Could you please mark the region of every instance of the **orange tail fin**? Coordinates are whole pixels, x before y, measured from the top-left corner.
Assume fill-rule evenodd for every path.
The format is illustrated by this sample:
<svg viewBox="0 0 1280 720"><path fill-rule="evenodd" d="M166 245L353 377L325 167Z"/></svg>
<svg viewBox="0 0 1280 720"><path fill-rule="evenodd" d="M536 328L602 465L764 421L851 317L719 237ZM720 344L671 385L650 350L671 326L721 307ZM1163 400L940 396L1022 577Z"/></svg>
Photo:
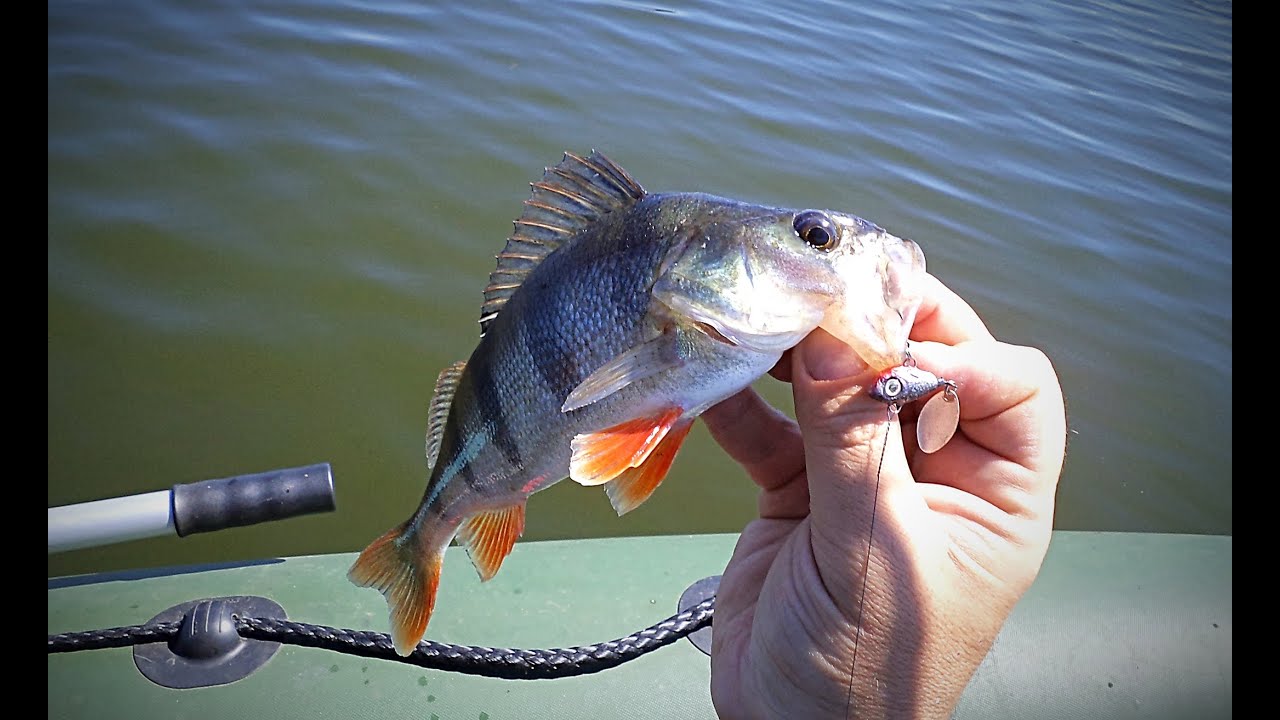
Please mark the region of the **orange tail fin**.
<svg viewBox="0 0 1280 720"><path fill-rule="evenodd" d="M425 537L418 533L406 533L403 525L391 530L375 540L362 552L348 572L348 577L356 586L376 588L385 596L389 608L392 639L397 653L402 656L410 655L424 634L434 608L443 558L443 548L425 547Z"/></svg>

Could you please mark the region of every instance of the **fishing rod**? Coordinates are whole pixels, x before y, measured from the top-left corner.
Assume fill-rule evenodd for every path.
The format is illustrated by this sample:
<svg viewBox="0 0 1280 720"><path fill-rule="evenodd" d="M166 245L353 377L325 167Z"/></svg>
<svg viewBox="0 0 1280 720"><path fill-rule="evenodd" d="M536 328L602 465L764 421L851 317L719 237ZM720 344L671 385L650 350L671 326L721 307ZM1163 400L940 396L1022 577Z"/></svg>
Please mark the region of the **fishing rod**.
<svg viewBox="0 0 1280 720"><path fill-rule="evenodd" d="M147 538L175 534L179 537L315 513L334 511L336 507L332 474L329 462L176 485L167 490L48 508L48 554Z"/></svg>

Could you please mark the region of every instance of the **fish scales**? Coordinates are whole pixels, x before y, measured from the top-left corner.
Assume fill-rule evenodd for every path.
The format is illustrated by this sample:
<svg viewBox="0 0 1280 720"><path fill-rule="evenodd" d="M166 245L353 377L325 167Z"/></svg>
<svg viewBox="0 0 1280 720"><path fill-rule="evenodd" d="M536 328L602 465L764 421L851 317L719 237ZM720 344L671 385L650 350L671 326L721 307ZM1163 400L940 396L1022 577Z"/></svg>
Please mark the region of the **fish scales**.
<svg viewBox="0 0 1280 720"><path fill-rule="evenodd" d="M379 589L387 596L396 651L408 655L422 636L432 613L443 552L455 538L465 546L482 579L493 577L523 530L526 497L568 477L586 486L602 485L619 515L641 505L661 482L696 415L758 379L792 346L818 326L847 342L870 366L889 367L902 361L907 331L920 300L914 282L925 270L919 247L857 217L827 211L778 209L699 193L646 194L622 169L596 152L587 158L570 154L538 182L483 296L482 338L461 370L452 366L441 373L428 431L429 479L421 502L411 518L369 544L348 574L354 583Z"/></svg>
<svg viewBox="0 0 1280 720"><path fill-rule="evenodd" d="M503 308L467 362L449 417L457 432L446 432L437 466L428 485L427 496L453 479L445 473L467 446L458 437L485 437L482 448L465 465L494 496L516 491L531 477L552 475L557 467L564 468L557 481L567 475L569 451L568 440L574 428L591 419L587 413L547 412L560 407L568 393L593 370L638 341L656 268L670 241L645 231L652 219L642 213L587 232L546 259L539 268L537 281L526 282ZM500 441L514 445L518 454L529 459L529 466L509 463ZM451 506L458 501L441 498L438 502ZM498 453L484 451L496 445Z"/></svg>
<svg viewBox="0 0 1280 720"><path fill-rule="evenodd" d="M521 489L532 477L548 478L547 486L569 474L569 439L582 430L612 425L649 387L640 382L603 401L593 412L548 413L547 408L559 408L570 391L604 363L645 339L652 287L662 258L677 244L702 231L703 224L689 221L700 214L718 220L758 215L760 207L692 194L673 198L652 194L639 202L633 212L591 228L542 262L535 282L528 282L504 307L468 361L457 393L475 401L454 401L451 410L451 425L461 430L445 435L437 465L446 472L433 472L426 497L438 496L436 513L452 517L464 516L475 502L470 491L440 494L453 478L449 467L467 472L473 490L490 495L495 502ZM465 447L458 437L485 438L472 459L457 462ZM466 502L449 499L464 494Z"/></svg>

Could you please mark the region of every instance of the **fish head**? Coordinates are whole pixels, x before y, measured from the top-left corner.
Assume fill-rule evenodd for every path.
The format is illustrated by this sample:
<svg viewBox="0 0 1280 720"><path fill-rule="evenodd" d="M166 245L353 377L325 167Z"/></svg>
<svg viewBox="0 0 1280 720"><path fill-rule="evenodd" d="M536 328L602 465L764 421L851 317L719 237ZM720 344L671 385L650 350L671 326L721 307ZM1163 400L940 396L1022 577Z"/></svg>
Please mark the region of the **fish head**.
<svg viewBox="0 0 1280 720"><path fill-rule="evenodd" d="M848 345L873 369L882 370L901 364L905 359L908 337L922 299L922 279L925 273L925 259L922 249L914 241L896 236L876 225L855 216L819 211L804 211L795 217L795 230L800 238L813 237L807 244L823 253L822 247L815 247L826 234L809 228L824 227L827 219L837 227L835 244L825 251L835 273L834 300L827 308L819 326Z"/></svg>
<svg viewBox="0 0 1280 720"><path fill-rule="evenodd" d="M710 328L729 342L763 352L783 352L819 326L845 343L871 368L881 370L903 363L908 335L921 299L920 281L925 271L925 257L916 242L895 236L875 224L851 215L823 210L786 210L737 204L732 212L716 207L709 222L699 222L696 211L683 219L684 235L674 248L654 288L655 297L674 310Z"/></svg>

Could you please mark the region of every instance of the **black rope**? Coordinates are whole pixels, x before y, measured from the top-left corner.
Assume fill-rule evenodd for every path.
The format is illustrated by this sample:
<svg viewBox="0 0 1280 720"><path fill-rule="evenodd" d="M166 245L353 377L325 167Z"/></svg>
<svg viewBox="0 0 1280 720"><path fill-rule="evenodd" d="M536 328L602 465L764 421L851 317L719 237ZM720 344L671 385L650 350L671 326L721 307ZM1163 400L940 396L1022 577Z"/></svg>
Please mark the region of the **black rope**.
<svg viewBox="0 0 1280 720"><path fill-rule="evenodd" d="M549 679L594 673L616 666L674 642L712 623L715 596L649 627L621 638L596 644L562 649L523 649L464 646L425 640L420 642L412 654L402 657L395 652L390 636L384 633L343 629L271 618L235 616L237 634L244 638L324 649L364 657L395 661L431 669L505 679ZM48 653L62 653L169 641L178 635L182 621L175 621L48 636Z"/></svg>
<svg viewBox="0 0 1280 720"><path fill-rule="evenodd" d="M112 628L108 629L50 635L48 641L48 653L54 653L124 647L155 642L167 642L178 635L181 625L181 621L168 622Z"/></svg>

